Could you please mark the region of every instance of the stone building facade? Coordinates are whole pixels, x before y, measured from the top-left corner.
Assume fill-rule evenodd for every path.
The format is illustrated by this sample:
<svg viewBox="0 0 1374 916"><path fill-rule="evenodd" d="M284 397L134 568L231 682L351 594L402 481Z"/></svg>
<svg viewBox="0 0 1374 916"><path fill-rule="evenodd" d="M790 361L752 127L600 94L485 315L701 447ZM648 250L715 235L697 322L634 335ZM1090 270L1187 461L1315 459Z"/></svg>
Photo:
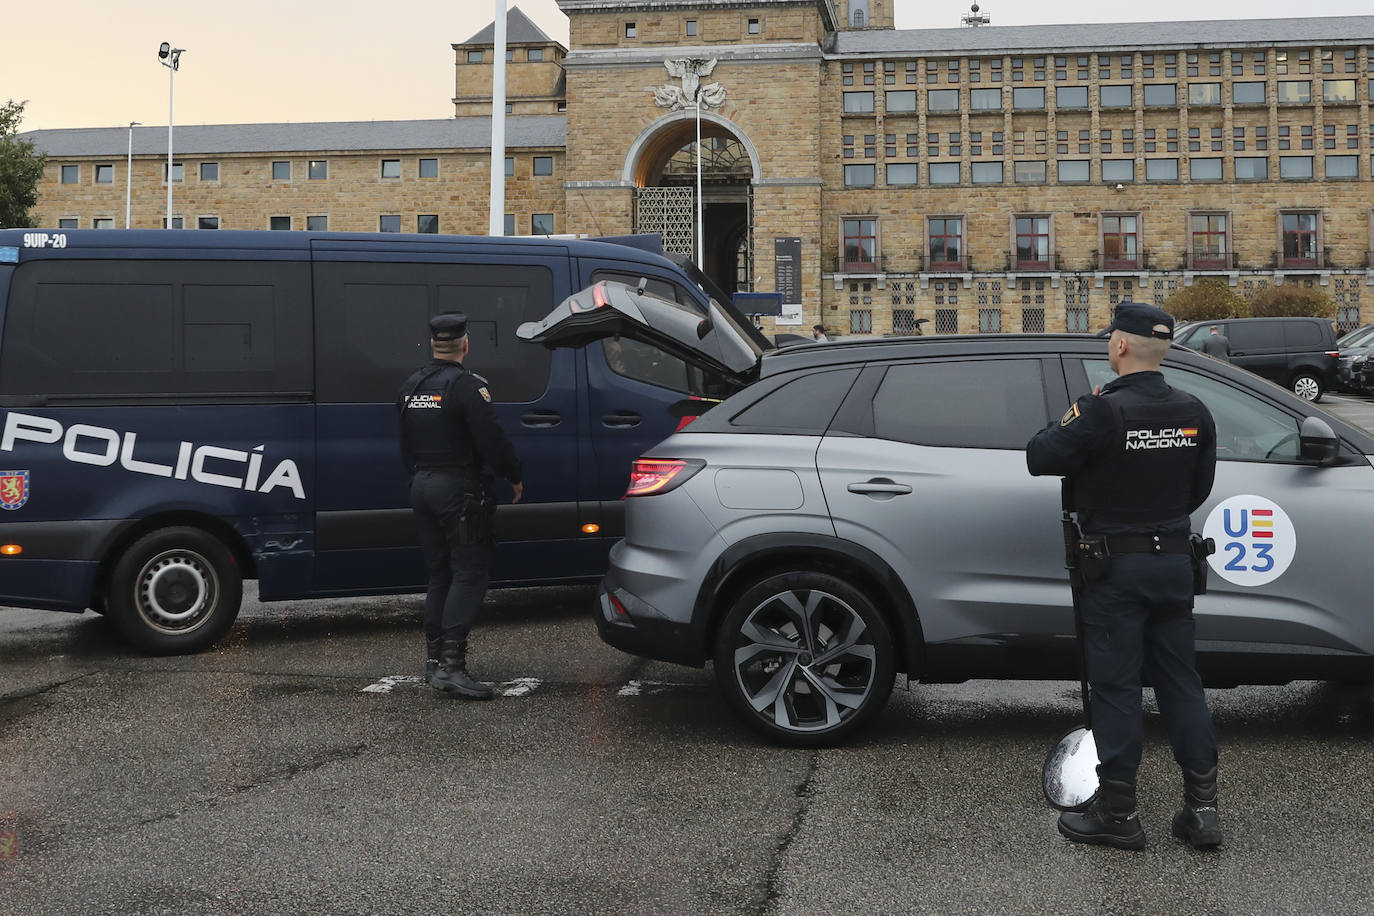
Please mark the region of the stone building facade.
<svg viewBox="0 0 1374 916"><path fill-rule="evenodd" d="M1086 330L1104 325L1114 304L1128 297L1158 302L1200 277L1218 276L1243 293L1283 281L1319 285L1337 302L1342 327L1374 319L1374 174L1374 17L1210 22L895 30L891 0L559 0L571 24L567 50L514 10L508 22L508 229L594 235L659 230L670 248L696 255L695 140L701 129L703 264L724 289L786 290L786 317L763 319L767 327L820 322L841 334ZM179 130L186 172L177 188L178 212L228 228L306 228L311 216L326 215L328 230L486 232L492 37L491 26L455 48L454 120L357 125L249 125ZM122 222L125 130L33 132L51 158L38 210L44 224ZM135 225L158 225L163 211L161 130L135 130ZM310 162L328 159L328 179L309 179ZM273 162L291 162L291 180L273 180ZM199 168L217 162L209 180Z"/></svg>

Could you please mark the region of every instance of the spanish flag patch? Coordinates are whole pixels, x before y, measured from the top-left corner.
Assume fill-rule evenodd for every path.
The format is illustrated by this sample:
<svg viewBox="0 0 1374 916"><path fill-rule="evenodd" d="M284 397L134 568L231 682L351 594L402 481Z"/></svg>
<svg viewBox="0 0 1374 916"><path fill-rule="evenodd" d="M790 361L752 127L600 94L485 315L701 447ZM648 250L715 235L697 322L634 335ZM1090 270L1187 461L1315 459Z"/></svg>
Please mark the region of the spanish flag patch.
<svg viewBox="0 0 1374 916"><path fill-rule="evenodd" d="M489 391L485 386L478 388L478 393L482 396L485 401L490 402L491 398Z"/></svg>
<svg viewBox="0 0 1374 916"><path fill-rule="evenodd" d="M1068 425L1081 416L1080 410L1076 402L1067 410L1061 419L1060 424L1063 427Z"/></svg>

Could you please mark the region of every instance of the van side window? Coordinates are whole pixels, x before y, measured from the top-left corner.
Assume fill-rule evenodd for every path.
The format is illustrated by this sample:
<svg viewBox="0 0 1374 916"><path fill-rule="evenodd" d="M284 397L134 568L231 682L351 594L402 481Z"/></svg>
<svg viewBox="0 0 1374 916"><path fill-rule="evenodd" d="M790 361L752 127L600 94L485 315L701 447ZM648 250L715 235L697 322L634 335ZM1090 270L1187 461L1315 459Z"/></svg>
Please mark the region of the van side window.
<svg viewBox="0 0 1374 916"><path fill-rule="evenodd" d="M1327 347L1320 327L1316 322L1308 321L1287 321L1283 323L1286 342L1289 349L1323 350Z"/></svg>
<svg viewBox="0 0 1374 916"><path fill-rule="evenodd" d="M689 379L689 369L685 361L649 344L627 338L603 340L602 345L607 364L612 371L618 375L664 388L690 394L692 389Z"/></svg>
<svg viewBox="0 0 1374 916"><path fill-rule="evenodd" d="M90 261L34 261L19 268L12 287L0 360L0 395L45 395L58 400L108 399L113 396L144 396L175 401L306 398L311 390L310 284L308 264L254 261L155 261L137 259Z"/></svg>
<svg viewBox="0 0 1374 916"><path fill-rule="evenodd" d="M1228 337L1232 353L1249 351L1280 350L1284 349L1283 322L1273 321L1240 321L1227 324L1225 332Z"/></svg>
<svg viewBox="0 0 1374 916"><path fill-rule="evenodd" d="M374 262L316 262L317 398L322 403L390 403L404 379L429 359L428 317L446 311L462 311L468 316L471 353L464 365L487 379L494 400L501 402L526 402L538 399L548 386L552 354L547 348L517 340L514 332L521 322L543 318L554 306L552 272L544 266Z"/></svg>

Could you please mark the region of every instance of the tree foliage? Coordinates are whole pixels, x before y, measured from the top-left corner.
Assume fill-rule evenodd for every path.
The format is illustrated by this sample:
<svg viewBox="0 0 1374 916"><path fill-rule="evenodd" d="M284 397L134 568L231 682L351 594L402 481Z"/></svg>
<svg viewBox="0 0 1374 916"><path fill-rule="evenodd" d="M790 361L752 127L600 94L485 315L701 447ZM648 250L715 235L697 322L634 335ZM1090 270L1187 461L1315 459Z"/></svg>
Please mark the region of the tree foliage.
<svg viewBox="0 0 1374 916"><path fill-rule="evenodd" d="M1234 292L1224 279L1201 279L1188 286L1181 288L1165 301L1164 308L1178 321L1210 321L1233 317L1244 317L1248 312L1246 301Z"/></svg>
<svg viewBox="0 0 1374 916"><path fill-rule="evenodd" d="M1250 298L1250 308L1255 317L1285 317L1292 316L1329 318L1335 316L1336 306L1330 296L1320 288L1285 283L1280 285L1265 287Z"/></svg>
<svg viewBox="0 0 1374 916"><path fill-rule="evenodd" d="M33 225L30 209L36 205L38 197L37 187L42 177L47 157L37 152L32 141L18 139L18 130L26 102L17 102L12 99L0 106L0 228L27 228Z"/></svg>

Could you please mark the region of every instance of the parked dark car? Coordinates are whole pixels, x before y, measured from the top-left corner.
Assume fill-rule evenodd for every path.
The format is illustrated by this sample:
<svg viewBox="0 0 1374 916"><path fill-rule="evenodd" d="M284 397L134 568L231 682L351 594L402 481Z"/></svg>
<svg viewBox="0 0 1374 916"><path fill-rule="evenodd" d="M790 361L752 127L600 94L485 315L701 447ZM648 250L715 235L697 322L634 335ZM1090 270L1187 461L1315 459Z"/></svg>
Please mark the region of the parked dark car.
<svg viewBox="0 0 1374 916"><path fill-rule="evenodd" d="M1369 324L1350 332L1338 339L1337 388L1344 391L1363 392L1370 390L1370 386L1363 381L1369 357L1374 354L1374 324Z"/></svg>
<svg viewBox="0 0 1374 916"><path fill-rule="evenodd" d="M1319 402L1323 393L1337 383L1336 372L1338 353L1334 328L1329 319L1306 317L1285 317L1281 318L1236 318L1210 322L1189 323L1176 334L1176 341L1198 351L1214 325L1229 339L1231 363L1286 387L1305 400Z"/></svg>

